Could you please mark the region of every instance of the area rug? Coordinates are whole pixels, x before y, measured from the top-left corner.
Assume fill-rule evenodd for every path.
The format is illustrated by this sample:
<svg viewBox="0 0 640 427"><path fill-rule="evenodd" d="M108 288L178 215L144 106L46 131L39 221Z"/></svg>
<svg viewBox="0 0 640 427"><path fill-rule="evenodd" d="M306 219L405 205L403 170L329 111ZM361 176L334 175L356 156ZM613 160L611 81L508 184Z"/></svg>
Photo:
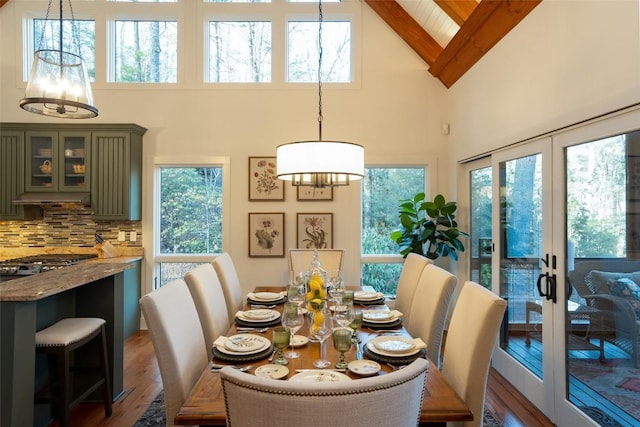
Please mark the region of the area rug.
<svg viewBox="0 0 640 427"><path fill-rule="evenodd" d="M597 359L571 359L569 363L569 370L570 374L608 401L614 404L638 420L640 425L640 369L634 369L628 359L609 359L602 363Z"/></svg>
<svg viewBox="0 0 640 427"><path fill-rule="evenodd" d="M160 392L152 402L141 417L136 422L132 427L164 427L166 424L165 410L163 400L163 392ZM484 413L484 427L502 427L502 425L489 410L485 408Z"/></svg>

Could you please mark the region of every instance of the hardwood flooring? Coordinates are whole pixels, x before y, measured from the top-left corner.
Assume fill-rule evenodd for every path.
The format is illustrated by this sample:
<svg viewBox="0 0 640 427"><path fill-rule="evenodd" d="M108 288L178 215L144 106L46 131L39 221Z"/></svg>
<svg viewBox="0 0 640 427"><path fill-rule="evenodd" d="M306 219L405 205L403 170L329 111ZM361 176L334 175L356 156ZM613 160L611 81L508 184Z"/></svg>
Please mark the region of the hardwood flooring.
<svg viewBox="0 0 640 427"><path fill-rule="evenodd" d="M162 383L150 338L146 331L141 331L126 339L124 349L124 395L114 403L112 416L105 419L102 403L83 403L76 406L72 412L71 419L71 426L88 427L128 427L133 425L155 397L162 389ZM553 427L552 423L492 368L489 375L486 399L486 406L492 411L505 427ZM49 427L57 427L59 423L55 422Z"/></svg>

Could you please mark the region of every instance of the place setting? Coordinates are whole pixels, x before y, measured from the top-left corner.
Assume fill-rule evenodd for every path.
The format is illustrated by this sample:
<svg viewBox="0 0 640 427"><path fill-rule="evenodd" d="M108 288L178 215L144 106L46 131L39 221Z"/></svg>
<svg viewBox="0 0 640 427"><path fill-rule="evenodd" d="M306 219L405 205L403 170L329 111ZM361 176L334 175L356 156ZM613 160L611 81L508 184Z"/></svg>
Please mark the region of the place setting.
<svg viewBox="0 0 640 427"><path fill-rule="evenodd" d="M354 304L363 305L361 306L377 305L384 304L385 299L383 293L374 291L356 291L353 296L353 300Z"/></svg>
<svg viewBox="0 0 640 427"><path fill-rule="evenodd" d="M363 354L370 359L379 362L394 364L409 364L419 357L426 357L426 345L421 338L412 338L394 335L383 335L372 338L363 347Z"/></svg>
<svg viewBox="0 0 640 427"><path fill-rule="evenodd" d="M251 292L247 294L247 303L254 305L267 305L280 304L284 303L287 299L287 295L286 291L284 292Z"/></svg>
<svg viewBox="0 0 640 427"><path fill-rule="evenodd" d="M212 353L215 358L223 361L232 362L244 362L262 359L270 355L273 351L273 347L271 342L268 338L258 335L253 334L241 333L229 337L221 336L216 339L212 347Z"/></svg>
<svg viewBox="0 0 640 427"><path fill-rule="evenodd" d="M240 327L261 328L272 326L274 326L280 323L280 312L276 310L264 308L253 309L242 311L238 311L235 316L235 324Z"/></svg>
<svg viewBox="0 0 640 427"><path fill-rule="evenodd" d="M370 309L368 310L362 310L362 325L370 329L376 330L395 329L402 325L403 321L401 312L397 310L381 309Z"/></svg>

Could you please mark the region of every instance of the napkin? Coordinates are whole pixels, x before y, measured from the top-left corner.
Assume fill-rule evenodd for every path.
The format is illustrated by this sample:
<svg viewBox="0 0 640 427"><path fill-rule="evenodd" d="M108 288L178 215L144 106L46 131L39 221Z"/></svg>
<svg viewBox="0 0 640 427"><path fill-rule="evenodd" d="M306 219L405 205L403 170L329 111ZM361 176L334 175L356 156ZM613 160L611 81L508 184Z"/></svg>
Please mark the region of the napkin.
<svg viewBox="0 0 640 427"><path fill-rule="evenodd" d="M426 343L419 337L417 338L412 339L412 342L417 346L414 348L421 349L426 349L427 347Z"/></svg>
<svg viewBox="0 0 640 427"><path fill-rule="evenodd" d="M398 310L391 310L392 311L389 311L390 315L389 319L386 320L392 321L403 316L403 313ZM365 314L364 319L365 321L368 320ZM369 311L374 312L377 310L366 310ZM385 311L386 313L386 310L379 310L381 311Z"/></svg>
<svg viewBox="0 0 640 427"><path fill-rule="evenodd" d="M220 348L225 348L225 342L226 342L228 338L225 336L220 336L214 341L213 346L216 347Z"/></svg>

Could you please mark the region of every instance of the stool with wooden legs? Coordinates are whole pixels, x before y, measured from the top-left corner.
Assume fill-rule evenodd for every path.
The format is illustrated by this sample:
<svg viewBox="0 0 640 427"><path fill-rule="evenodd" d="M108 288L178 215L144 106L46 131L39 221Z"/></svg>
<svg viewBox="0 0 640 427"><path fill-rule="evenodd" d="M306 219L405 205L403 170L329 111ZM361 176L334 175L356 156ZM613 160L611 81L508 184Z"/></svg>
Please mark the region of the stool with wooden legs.
<svg viewBox="0 0 640 427"><path fill-rule="evenodd" d="M36 394L34 403L53 403L62 427L69 427L69 413L71 408L101 387L104 404L105 416L109 417L112 412L112 397L108 364L105 325L105 320L98 318L65 318L35 334L36 352L54 355L56 359L55 379L52 384ZM97 338L99 342L99 354L97 358L100 362L100 368L79 367L71 366L72 352L87 344ZM73 375L86 375L97 376L97 380L78 396L73 389Z"/></svg>

